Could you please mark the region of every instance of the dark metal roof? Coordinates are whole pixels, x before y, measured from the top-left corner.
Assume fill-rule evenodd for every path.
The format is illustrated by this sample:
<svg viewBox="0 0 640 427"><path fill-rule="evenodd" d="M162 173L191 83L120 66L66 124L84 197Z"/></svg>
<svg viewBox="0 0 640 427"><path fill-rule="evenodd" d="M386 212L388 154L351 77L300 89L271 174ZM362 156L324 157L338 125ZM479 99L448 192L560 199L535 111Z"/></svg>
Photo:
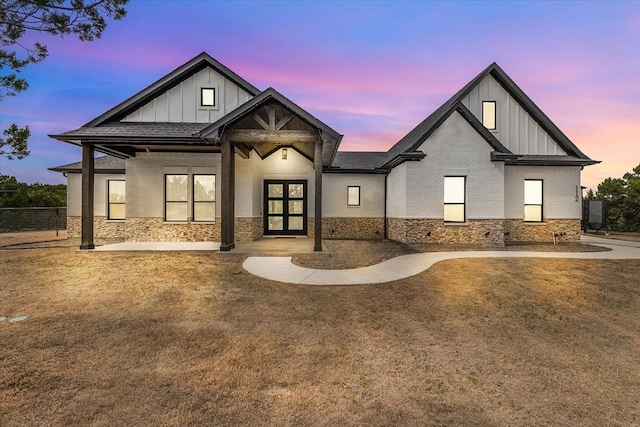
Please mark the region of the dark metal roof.
<svg viewBox="0 0 640 427"><path fill-rule="evenodd" d="M119 120L142 106L154 98L175 86L189 76L208 66L213 68L247 92L255 97L261 91L225 66L203 51L202 53L141 91L84 125L84 127L93 127L107 122Z"/></svg>
<svg viewBox="0 0 640 427"><path fill-rule="evenodd" d="M125 173L125 160L111 156L103 156L94 159L94 168L96 172ZM71 173L82 173L82 161L55 167L48 169L56 172Z"/></svg>
<svg viewBox="0 0 640 427"><path fill-rule="evenodd" d="M509 151L493 137L489 139L487 133L483 131L484 126L476 127L480 122L471 114L472 118L468 117L468 110L460 103L464 97L488 75L494 77L525 110L558 144L568 155L580 160L583 165L599 163L592 160L579 150L535 104L495 62L479 74L424 120L413 129L387 152L386 164L393 164L395 159L403 153L410 153L415 151L429 135L434 132L453 111L464 112L463 116L473 125L498 152L509 153Z"/></svg>

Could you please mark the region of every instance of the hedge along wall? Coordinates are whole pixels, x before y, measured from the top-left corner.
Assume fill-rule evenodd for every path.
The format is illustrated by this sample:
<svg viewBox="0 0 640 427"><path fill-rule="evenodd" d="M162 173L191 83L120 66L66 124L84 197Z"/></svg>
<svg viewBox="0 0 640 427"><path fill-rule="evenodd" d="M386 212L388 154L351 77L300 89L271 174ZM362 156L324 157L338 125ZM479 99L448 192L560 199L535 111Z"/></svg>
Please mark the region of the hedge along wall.
<svg viewBox="0 0 640 427"><path fill-rule="evenodd" d="M30 207L28 208L0 208L0 232L28 231L39 230L53 230L57 229L62 230L66 229L67 215L67 207Z"/></svg>

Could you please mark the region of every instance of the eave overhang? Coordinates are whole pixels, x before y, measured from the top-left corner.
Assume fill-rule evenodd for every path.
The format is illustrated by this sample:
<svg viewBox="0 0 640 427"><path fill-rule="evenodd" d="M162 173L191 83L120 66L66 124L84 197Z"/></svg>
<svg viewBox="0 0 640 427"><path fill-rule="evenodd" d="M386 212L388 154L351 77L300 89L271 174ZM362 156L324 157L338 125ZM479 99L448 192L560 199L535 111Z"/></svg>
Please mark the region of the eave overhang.
<svg viewBox="0 0 640 427"><path fill-rule="evenodd" d="M388 174L390 171L390 169L386 168L362 169L352 168L327 167L329 168L323 168L323 173L336 174Z"/></svg>
<svg viewBox="0 0 640 427"><path fill-rule="evenodd" d="M505 164L511 166L577 166L581 167L598 164L602 162L589 159L582 159L569 156L549 156L523 155L513 159L505 160Z"/></svg>

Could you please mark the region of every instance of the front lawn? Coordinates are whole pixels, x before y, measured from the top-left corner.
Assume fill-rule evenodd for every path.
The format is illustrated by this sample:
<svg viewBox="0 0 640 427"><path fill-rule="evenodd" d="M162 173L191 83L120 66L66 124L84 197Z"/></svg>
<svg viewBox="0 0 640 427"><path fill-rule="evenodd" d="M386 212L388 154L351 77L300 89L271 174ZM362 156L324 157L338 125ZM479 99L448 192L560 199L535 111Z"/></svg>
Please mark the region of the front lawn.
<svg viewBox="0 0 640 427"><path fill-rule="evenodd" d="M272 282L250 275L241 268L243 257L224 257L210 253L78 253L72 248L0 250L0 315L8 318L0 323L0 425L328 425L638 425L640 421L640 261L606 261L543 259L474 259L445 261L414 277L389 284L342 287L309 287ZM28 315L26 320L10 323L18 315Z"/></svg>

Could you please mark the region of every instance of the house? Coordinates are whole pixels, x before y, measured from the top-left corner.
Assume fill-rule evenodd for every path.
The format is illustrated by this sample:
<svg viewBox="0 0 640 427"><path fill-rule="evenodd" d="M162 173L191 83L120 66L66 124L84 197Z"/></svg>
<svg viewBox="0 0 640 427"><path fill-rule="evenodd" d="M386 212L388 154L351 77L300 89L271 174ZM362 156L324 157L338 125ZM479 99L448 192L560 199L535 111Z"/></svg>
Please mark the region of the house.
<svg viewBox="0 0 640 427"><path fill-rule="evenodd" d="M567 242L579 240L581 217L580 173L583 167L597 163L581 152L511 79L494 62L386 152L339 152L342 135L272 88L261 91L204 52L177 69L80 128L50 137L82 147L82 162L51 168L68 176L68 236L80 236L82 249L94 248L94 237L115 237L131 241L221 241L221 250L232 250L236 242L280 235L313 237L315 250L321 250L321 238L388 239L408 243L467 243L497 246L515 242L548 242L559 236ZM108 156L94 158L95 150Z"/></svg>

